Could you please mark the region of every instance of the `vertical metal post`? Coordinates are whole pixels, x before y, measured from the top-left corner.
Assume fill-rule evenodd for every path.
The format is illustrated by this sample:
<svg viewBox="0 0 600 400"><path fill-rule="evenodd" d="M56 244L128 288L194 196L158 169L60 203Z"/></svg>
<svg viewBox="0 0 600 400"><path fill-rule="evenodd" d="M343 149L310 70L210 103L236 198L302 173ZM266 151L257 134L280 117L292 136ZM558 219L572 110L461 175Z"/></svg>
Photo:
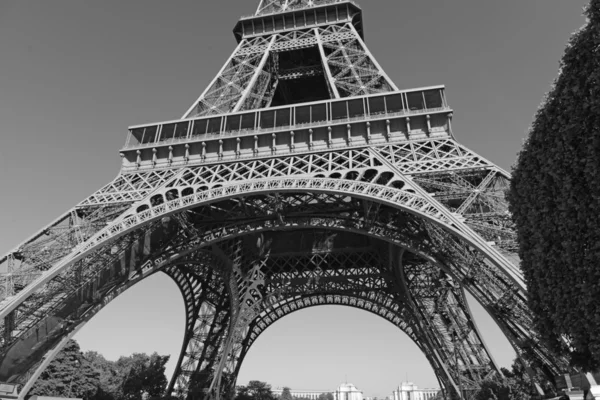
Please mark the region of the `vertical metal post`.
<svg viewBox="0 0 600 400"><path fill-rule="evenodd" d="M186 112L180 119L186 119L191 117L191 115L196 108L200 102L212 88L213 86L222 75L226 68L230 65L232 60L242 47L242 46L246 44L246 39L240 41L240 42L229 58L224 64L218 73L211 82L205 89L199 97Z"/></svg>
<svg viewBox="0 0 600 400"><path fill-rule="evenodd" d="M245 101L249 96L252 91L255 84L263 70L266 63L270 55L270 51L277 38L277 34L274 34L264 52L263 56L252 77L250 81L246 87L241 97L235 106L232 112L236 112L240 110Z"/></svg>
<svg viewBox="0 0 600 400"><path fill-rule="evenodd" d="M332 75L331 71L329 67L328 60L325 54L323 46L322 41L318 28L315 28L314 31L317 40L319 51L321 55L323 67L331 92L335 98L340 98L340 95L335 84L335 80Z"/></svg>
<svg viewBox="0 0 600 400"><path fill-rule="evenodd" d="M453 343L454 351L455 365L456 373L458 381L459 389L459 399L464 399L464 396L462 384L462 376L459 369L458 359L457 342L457 334L455 330L453 333Z"/></svg>
<svg viewBox="0 0 600 400"><path fill-rule="evenodd" d="M10 343L10 342L12 338L12 332L14 329L14 323L15 311L8 313L8 315L4 318L4 322L5 328L4 337L5 343Z"/></svg>

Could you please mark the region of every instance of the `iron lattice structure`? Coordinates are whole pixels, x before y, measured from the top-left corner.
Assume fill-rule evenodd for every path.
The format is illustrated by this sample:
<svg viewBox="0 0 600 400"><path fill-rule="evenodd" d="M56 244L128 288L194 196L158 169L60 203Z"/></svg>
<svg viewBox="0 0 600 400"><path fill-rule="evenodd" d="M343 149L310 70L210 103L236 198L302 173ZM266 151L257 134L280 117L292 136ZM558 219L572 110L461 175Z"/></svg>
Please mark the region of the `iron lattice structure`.
<svg viewBox="0 0 600 400"><path fill-rule="evenodd" d="M262 0L255 15L242 18L233 30L239 44L216 77L180 120L131 127L122 154L122 170L116 178L2 258L0 380L24 384L23 395L52 358L83 324L123 291L153 273L166 272L180 287L186 306L185 339L169 391L187 399L230 397L245 354L259 335L276 320L296 310L324 304L340 304L367 310L390 321L410 337L424 353L444 388L474 390L483 379L499 371L473 321L464 293L468 292L485 307L528 367L538 368L550 376L564 372L567 364L539 342L526 301L526 291L516 255L515 234L504 195L510 175L456 141L452 133L452 109L448 106L443 86L400 91L379 66L363 41L361 9L348 0Z"/></svg>

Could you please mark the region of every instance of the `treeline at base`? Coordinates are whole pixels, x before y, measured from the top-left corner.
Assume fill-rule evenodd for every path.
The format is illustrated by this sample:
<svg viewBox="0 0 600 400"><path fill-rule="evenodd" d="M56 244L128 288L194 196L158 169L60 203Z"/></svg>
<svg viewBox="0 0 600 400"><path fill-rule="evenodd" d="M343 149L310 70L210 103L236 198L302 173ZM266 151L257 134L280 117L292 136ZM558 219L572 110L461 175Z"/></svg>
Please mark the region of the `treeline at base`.
<svg viewBox="0 0 600 400"><path fill-rule="evenodd" d="M129 356L122 356L116 361L107 360L100 354L94 351L82 352L78 343L71 339L67 344L41 375L27 395L28 398L34 395L73 398L81 398L85 400L139 400L160 399L164 398L168 382L165 373L165 366L170 356L162 356L155 353L150 355L143 353L135 353Z"/></svg>

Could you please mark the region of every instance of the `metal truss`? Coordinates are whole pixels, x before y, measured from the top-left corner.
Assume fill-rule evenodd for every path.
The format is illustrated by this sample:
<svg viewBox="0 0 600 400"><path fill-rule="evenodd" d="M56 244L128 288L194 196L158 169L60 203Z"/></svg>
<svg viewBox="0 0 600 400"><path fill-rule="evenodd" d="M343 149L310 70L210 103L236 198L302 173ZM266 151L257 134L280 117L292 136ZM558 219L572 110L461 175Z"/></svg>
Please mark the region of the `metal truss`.
<svg viewBox="0 0 600 400"><path fill-rule="evenodd" d="M206 384L206 380L217 356L219 339L229 324L229 315L231 307L226 283L227 269L226 260L212 252L206 250L192 253L169 265L164 271L173 278L178 285L182 293L186 307L186 328L183 347L176 367L175 376L170 385L169 391L183 397L191 391L198 391Z"/></svg>
<svg viewBox="0 0 600 400"><path fill-rule="evenodd" d="M232 55L193 106L182 117L186 118L256 109L269 106L280 81L326 74L330 98L346 97L394 91L399 90L386 74L369 51L352 22L281 33L268 36L243 38ZM279 54L309 47L317 47L320 58L319 64L290 69L280 68Z"/></svg>
<svg viewBox="0 0 600 400"><path fill-rule="evenodd" d="M255 15L242 19L234 31L240 44L182 121L168 122L141 128L139 146L122 149L123 168L116 178L0 259L0 380L25 384L22 396L71 336L103 307L128 288L157 271L167 273L181 289L186 313L184 344L168 391L184 399L231 398L240 366L253 343L273 322L299 309L325 304L347 305L375 313L397 326L421 348L444 387L473 391L486 376L500 373L478 331L464 296L467 291L489 312L527 367L539 368L550 377L568 371L567 363L544 347L535 331L517 255L516 237L504 194L511 176L453 139L451 116L442 87L400 92L371 55L363 41L360 10L353 2L337 0L262 0ZM306 85L321 96L322 100L294 98Z"/></svg>
<svg viewBox="0 0 600 400"><path fill-rule="evenodd" d="M331 84L335 86L340 96L344 97L393 91L398 89L381 68L369 51L360 37L353 24L349 23L342 26L330 26L318 33L322 43L320 43L323 49L324 61L330 74L328 78Z"/></svg>
<svg viewBox="0 0 600 400"><path fill-rule="evenodd" d="M293 160L297 169L291 170L293 175L298 172L302 176L311 175L319 178L296 178L294 184L288 187L295 190L305 190L318 183L317 187L321 187L324 193L332 193L337 188L346 187L348 191L355 194L368 193L372 187L377 192L371 192L369 197L371 201L377 200L378 204L382 198L386 198L393 193L387 191L401 192L412 205L423 204L417 208L421 214L424 210L431 217L439 216L441 209L431 208L429 213L416 193L412 193L416 187L406 185L416 185L395 171L392 175L387 167L366 150L337 153L314 154L304 157L291 157L288 161ZM141 215L147 215L149 219L157 220L155 209L167 210L165 204L180 201L186 198L185 194L189 193L188 197L197 197L199 193L205 196L213 191L222 194L226 194L231 190L237 194L242 195L239 189L229 189L230 184L223 185L227 179L231 182L238 180L242 182L256 182L252 185L247 187L250 193L256 193L262 188L275 192L283 192L286 188L286 180L282 180L281 176L290 176L282 166L281 160L272 159L263 161L255 161L250 168L242 163L226 168L222 165L218 168L202 167L184 172L180 171L169 179L162 179L167 182L162 190L154 190L152 195L146 194L149 203L137 202L135 211L142 211L133 215L132 218L137 219ZM436 149L443 149L447 151L436 160L449 164L451 169L455 158L449 157L443 162L445 156L452 155L455 148L438 142L436 147L431 144L425 145L415 143L409 146L413 151L403 156L411 157L413 164L417 154L431 166L431 159L425 156ZM17 314L23 316L27 314L27 309L35 309L40 304L49 304L48 299L65 292L65 284L59 285L53 282L44 288L45 295L41 296L38 304L28 300L29 307L21 306ZM96 258L88 257L86 261L90 267L106 261L98 256L104 253L101 249ZM394 153L389 152L388 146L388 159L396 160L390 156L397 157L400 152L398 148ZM404 182L404 191L395 188L394 182ZM133 238L128 240L123 240L123 246L131 246ZM511 285L506 282L497 292L506 293L506 285ZM265 209L268 204L263 203L253 209ZM407 168L406 163L395 161L397 165ZM183 226L185 219L181 218L176 222ZM397 204L401 197L396 197L391 204ZM466 174L465 170L458 170L457 174ZM106 232L100 232L99 237L105 237ZM349 177L355 179L352 183L348 181ZM187 229L187 237L193 237ZM18 319L15 325L22 325ZM13 330L10 336L17 336ZM532 335L530 331L522 336ZM262 181L264 176L271 179ZM518 339L514 339L513 343L519 343ZM115 245L109 248L114 252ZM208 184L215 189L209 190ZM526 321L522 326L529 326ZM177 387L184 387L183 382ZM494 304L500 300L494 299ZM305 174L300 173L304 168ZM22 330L27 331L26 325ZM415 173L415 177L422 176ZM373 216L367 218L372 221ZM298 203L293 207L299 207Z"/></svg>
<svg viewBox="0 0 600 400"><path fill-rule="evenodd" d="M261 0L259 5L256 11L256 15L263 15L284 12L294 10L310 8L321 5L345 2L345 0Z"/></svg>
<svg viewBox="0 0 600 400"><path fill-rule="evenodd" d="M293 311L307 307L324 304L337 304L360 308L382 316L403 330L424 351L445 386L456 386L457 377L449 373L448 367L453 365L452 351L448 351L442 335L448 335L448 329L461 329L461 362L466 372L461 377L463 385L469 382L474 386L492 371L497 370L491 365L489 356L476 331L462 297L447 291L439 291L439 285L444 286L444 281L438 278L432 287L414 283L417 278L413 271L405 273L412 278L405 293L395 290L401 285L389 268L393 264L380 255L385 253L373 247L336 249L335 240L340 233L325 230L307 232L302 236L313 240L309 243L312 252L308 254L304 251L273 254L277 247L281 252L280 233L276 238L260 236L264 244L257 254L240 257L242 251L237 251L233 265L249 265L244 273L241 268L233 267L235 286L242 289L236 295L240 300L237 315L233 315L228 333L213 339L203 337L216 349L221 342L219 370L225 376L236 376L245 354L255 340L270 324ZM427 297L423 292L428 289L428 297L435 297L437 304L448 302L444 309L452 312L453 324L449 327L440 322L424 327L418 323L422 313L414 302L407 301L407 292L411 292L422 301ZM217 372L212 378L213 385L207 387L208 380L205 376L205 386L198 392L198 385L194 386L197 393L205 392L213 393L216 385L220 388L220 376ZM179 373L177 385L182 388L188 375ZM240 241L229 241L228 249L233 246L240 249ZM196 344L186 344L188 348L203 348ZM206 322L201 325L206 332L210 324ZM209 315L214 315L214 309L210 309ZM424 333L430 340L423 340ZM293 231L290 237L298 237ZM439 312L440 306L432 312Z"/></svg>
<svg viewBox="0 0 600 400"><path fill-rule="evenodd" d="M266 197L245 198L241 201L227 201L216 209L212 204L174 217L166 228L164 222L157 223L153 229L148 229L143 240L145 257L138 262L138 270L144 273L175 264L177 254L189 254L181 246L208 245L216 240L223 240L234 235L257 232L260 228L268 230L277 229L299 229L303 226L317 226L362 231L366 234L386 240L396 238L395 244L408 248L416 254L435 254L436 250L442 254L441 259L446 252L439 251L435 236L426 239L429 227L418 217L411 213L403 213L386 206L373 207L361 200L354 200L326 193L309 195L303 192L287 195L277 194ZM486 264L487 276L478 269L481 281L498 282L498 287L492 290L489 282L477 298L481 301L481 296L493 297L497 293L508 293L507 287L517 292L502 272ZM186 377L191 375L189 366L184 366L181 373L177 375L178 383L171 386L175 390L185 390ZM229 371L238 368L235 363L240 357L241 350L239 346L229 351L227 358L232 366ZM54 298L53 293L65 293L65 287L52 287L45 287L47 298ZM458 266L452 273L459 276L471 273L471 269L467 270L456 256ZM502 321L507 324L514 323L529 327L517 315ZM101 290L112 283L109 279L106 283L92 281ZM346 215L345 219L336 221L327 215ZM523 299L510 300L520 302L520 308L528 315ZM306 215L310 219L302 224L297 215ZM238 332L248 328L246 317L246 325L238 325ZM171 237L170 241L161 240L158 234ZM194 343L189 347L197 349L202 347ZM196 329L203 332L206 328L197 325ZM231 249L222 254L236 254ZM494 299L494 304L508 300ZM509 303L518 315L519 310ZM530 330L522 336L532 335ZM108 270L114 270L115 266L109 266ZM517 343L520 338L515 338L512 342ZM288 262L295 257L286 257ZM183 354L192 354L191 350ZM438 365L447 365L439 361ZM322 218L316 216L324 213Z"/></svg>
<svg viewBox="0 0 600 400"><path fill-rule="evenodd" d="M262 96L258 93L264 93L270 80L270 73L267 64L271 47L276 39L276 35L269 39L259 38L242 41L216 77L202 94L196 103L183 117L186 118L191 116L217 114L230 112L239 110L245 102L254 102L256 108L262 106ZM248 51L252 47L256 51Z"/></svg>
<svg viewBox="0 0 600 400"><path fill-rule="evenodd" d="M194 176L196 182L202 182L206 188L218 185L223 185L237 180L262 179L288 175L327 176L339 173L344 176L373 167L380 167L364 147L353 149L339 149L328 151L233 162L219 163L218 168L211 164L188 167L180 169L165 169L154 171L140 171L120 175L113 181L79 204L79 208L96 205L129 203L141 200L154 190L162 186L168 181L182 177ZM507 179L508 175L491 163L451 138L441 138L412 141L400 144L377 146L373 147L402 173L408 175L417 175L421 178L422 174L442 173L454 171L458 174L484 168L498 170L501 178ZM422 186L421 181L415 177L416 182L429 191L429 187ZM468 185L463 191L474 191Z"/></svg>
<svg viewBox="0 0 600 400"><path fill-rule="evenodd" d="M425 332L430 341L438 344L437 350L440 356L445 358L446 371L453 379L454 388L462 387L467 390L476 391L481 380L486 378L491 372L500 369L493 362L471 318L466 301L459 285L454 282L451 277L438 266L407 252L403 252L403 257L399 257L402 264L401 274L406 288L410 294L411 300L420 316L422 324L427 328Z"/></svg>
<svg viewBox="0 0 600 400"><path fill-rule="evenodd" d="M493 181L484 177L472 178L472 170L459 168L467 163L491 166L478 157L459 157L470 154L451 140L437 140L420 143L411 143L404 146L386 146L379 149L383 162L368 149L305 155L281 159L257 160L250 163L243 162L226 165L204 166L182 170L169 174L150 174L161 185L150 193L146 183L140 184L136 196L148 200L135 202L135 210L130 205L130 201L104 208L112 211L114 216L128 206L131 211L120 213L123 217L134 211L128 218L137 221L141 217L148 221L157 220L157 210L172 212L178 210L172 206L177 203L185 207L192 204L183 199L218 198L229 193L244 197L243 188L250 194L265 189L271 192L282 192L288 189L304 191L312 189L320 189L319 193L332 193L338 188L362 197L366 194L370 201L380 203L382 199L390 198L392 204L402 203L402 199L417 209L411 211L451 224L449 216L442 213L442 207L424 206L429 203L416 193L417 182L432 193L436 193L423 183L432 181L430 172L432 167L447 174L451 174L456 182L473 182L468 185L463 183L464 191L482 186L477 179L486 184ZM47 311L51 309L49 301L65 291L72 281L51 279L42 290L43 294L24 303L14 315L22 316L12 323L13 331L4 334L7 339L19 337L19 332L26 332L35 322L27 310L35 310L45 303ZM98 247L95 255L84 258L89 270L93 270L95 265L106 262L104 256L105 248L116 254L119 244L125 249L136 240L130 235L110 246L101 247L97 241L90 248ZM503 284L496 292L498 297L486 302L493 305L509 299L499 293L519 292L519 288L512 287L504 276ZM532 339L532 332L528 329L523 333L516 335L512 342L517 346L525 339ZM119 233L112 228L106 228L86 241L100 238L107 239L107 232ZM117 177L118 182L145 182L135 175ZM399 172L400 168L413 171L414 181ZM107 192L119 186L112 184L103 189L103 196L116 196ZM131 226L127 219L114 218L124 228ZM185 226L185 213L176 220L179 225ZM251 185L231 186L234 181L254 183ZM489 288L484 288L478 300L485 296L489 297ZM391 171L385 164L392 161L397 170ZM73 246L81 251L84 246L74 241ZM530 317L519 326L531 326ZM185 231L188 238L194 237L189 228ZM445 242L453 236L443 232ZM72 237L74 228L64 230ZM268 205L263 203L252 210L264 208ZM30 324L24 324L26 315L31 320ZM484 276L479 282L487 281L490 276ZM306 177L289 180L288 176ZM518 321L518 316L513 316L509 321ZM462 273L470 279L472 273ZM450 172L459 163L456 172ZM83 265L81 259L74 264ZM527 309L522 298L522 308ZM450 186L451 190L458 191L456 187ZM131 195L132 190L127 190L127 196ZM486 212L488 220L493 218ZM178 387L185 387L181 381ZM521 327L512 330L519 332ZM93 228L89 232L99 231Z"/></svg>
<svg viewBox="0 0 600 400"><path fill-rule="evenodd" d="M332 252L331 249L321 247L320 251L309 255L292 254L275 260L270 268L273 285L269 285L267 289L277 297L269 304L252 325L242 351L244 355L259 335L275 321L292 312L309 307L326 304L337 304L363 309L383 317L404 331L426 355L443 384L447 387L455 385L456 379L444 367L452 364L451 354L443 354L446 345L439 341L440 331L422 327L419 321L420 312L410 300L408 293L412 288L402 292L396 291L401 284L388 268L389 261L381 258L382 252L369 249L346 249L340 252ZM483 375L490 373L489 357L477 334L472 334L471 341L465 343L466 353L474 354L476 359L470 357L464 364L469 366L475 382L481 381ZM473 322L463 314L463 326ZM336 235L330 231L322 235L330 238Z"/></svg>

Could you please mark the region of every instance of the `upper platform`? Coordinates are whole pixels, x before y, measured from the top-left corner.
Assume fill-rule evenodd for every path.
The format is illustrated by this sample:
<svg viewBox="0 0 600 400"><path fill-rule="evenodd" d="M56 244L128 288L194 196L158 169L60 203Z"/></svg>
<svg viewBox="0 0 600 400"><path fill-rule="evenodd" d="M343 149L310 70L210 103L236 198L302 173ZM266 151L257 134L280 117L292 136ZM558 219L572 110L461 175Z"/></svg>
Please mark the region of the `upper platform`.
<svg viewBox="0 0 600 400"><path fill-rule="evenodd" d="M430 87L363 96L304 103L213 115L134 126L130 127L126 145L121 151L123 160L122 171L129 172L147 169L166 168L201 163L209 163L323 151L335 148L348 148L424 139L451 137L452 110L447 103L444 86Z"/></svg>
<svg viewBox="0 0 600 400"><path fill-rule="evenodd" d="M342 3L349 2L346 0L261 0L256 12L255 15L266 15L291 11L310 8L338 3Z"/></svg>
<svg viewBox="0 0 600 400"><path fill-rule="evenodd" d="M338 23L352 22L360 36L363 38L362 10L354 1L348 0L262 0L255 15L242 17L236 25L233 31L238 42L245 38L321 26Z"/></svg>

